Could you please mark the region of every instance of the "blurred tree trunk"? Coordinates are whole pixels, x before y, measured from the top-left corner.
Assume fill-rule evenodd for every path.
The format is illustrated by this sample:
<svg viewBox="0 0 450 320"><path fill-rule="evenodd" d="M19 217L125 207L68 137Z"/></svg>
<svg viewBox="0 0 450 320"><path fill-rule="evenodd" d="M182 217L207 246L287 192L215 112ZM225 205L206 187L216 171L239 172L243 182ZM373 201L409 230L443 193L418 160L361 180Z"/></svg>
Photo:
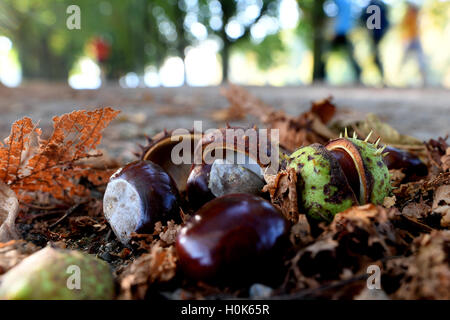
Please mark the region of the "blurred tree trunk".
<svg viewBox="0 0 450 320"><path fill-rule="evenodd" d="M222 39L223 41L223 46L221 52L222 73L222 83L227 83L229 79L229 67L230 51L231 43L228 39L226 34L224 30L223 31Z"/></svg>
<svg viewBox="0 0 450 320"><path fill-rule="evenodd" d="M323 8L325 0L315 0L312 9L312 15L313 49L313 81L321 81L325 79L325 63L323 59L324 51L325 40L324 33L324 29L326 18Z"/></svg>
<svg viewBox="0 0 450 320"><path fill-rule="evenodd" d="M180 8L180 5L176 4L173 6L174 10L174 15L175 17L174 22L177 35L177 43L176 45L178 54L183 61L184 71L184 75L183 84L186 84L187 80L186 66L185 61L186 56L185 51L189 43L186 37L186 32L184 27L184 23L186 16L186 12Z"/></svg>
<svg viewBox="0 0 450 320"><path fill-rule="evenodd" d="M228 37L225 29L231 18L236 10L236 5L234 1L221 1L222 9L222 28L219 33L219 35L222 41L221 57L222 63L222 83L227 83L229 79L229 67L230 51L232 43Z"/></svg>

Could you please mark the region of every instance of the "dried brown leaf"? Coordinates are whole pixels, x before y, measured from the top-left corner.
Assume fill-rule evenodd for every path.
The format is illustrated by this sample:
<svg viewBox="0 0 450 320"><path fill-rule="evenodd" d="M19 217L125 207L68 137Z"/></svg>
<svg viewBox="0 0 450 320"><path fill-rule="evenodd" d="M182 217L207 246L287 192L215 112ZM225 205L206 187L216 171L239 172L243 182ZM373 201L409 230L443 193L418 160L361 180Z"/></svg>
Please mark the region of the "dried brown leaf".
<svg viewBox="0 0 450 320"><path fill-rule="evenodd" d="M272 203L281 211L285 218L294 223L298 222L299 213L298 208L297 179L299 178L294 168L288 168L287 170L283 170L274 175L265 175L266 184L263 189L263 192L269 192Z"/></svg>
<svg viewBox="0 0 450 320"><path fill-rule="evenodd" d="M234 109L238 109L240 113L244 113L252 115L258 118L271 129L278 129L280 145L287 150L291 152L301 146L316 143L324 143L330 139L338 136L328 128L321 120L329 120L334 114L334 109L330 98L314 103L311 111L306 112L296 117L291 116L266 104L252 95L242 87L234 85L230 85L230 87L222 90L222 94L229 100L230 104Z"/></svg>
<svg viewBox="0 0 450 320"><path fill-rule="evenodd" d="M164 248L157 243L151 248L150 253L144 254L127 267L121 275L119 279L121 290L120 299L144 299L148 291L149 286L155 283L169 281L176 275L176 266L177 258L175 248L171 246Z"/></svg>
<svg viewBox="0 0 450 320"><path fill-rule="evenodd" d="M450 300L450 267L449 263L450 233L449 229L448 230L434 231L430 234L426 234L416 240L417 251L410 261L408 269L399 289L394 295L397 299L435 299Z"/></svg>
<svg viewBox="0 0 450 320"><path fill-rule="evenodd" d="M76 196L81 196L87 193L86 188L76 182L85 175L93 183L101 182L105 183L110 172L93 170L77 163L79 160L99 156L99 153L92 152L100 142L103 129L114 119L119 112L108 107L91 111L81 110L53 118L53 132L48 140L40 140L41 132L29 118L24 118L15 122L12 127L10 135L0 147L0 179L12 187L21 199L27 199L27 194L36 191L50 193L57 199L66 200Z"/></svg>

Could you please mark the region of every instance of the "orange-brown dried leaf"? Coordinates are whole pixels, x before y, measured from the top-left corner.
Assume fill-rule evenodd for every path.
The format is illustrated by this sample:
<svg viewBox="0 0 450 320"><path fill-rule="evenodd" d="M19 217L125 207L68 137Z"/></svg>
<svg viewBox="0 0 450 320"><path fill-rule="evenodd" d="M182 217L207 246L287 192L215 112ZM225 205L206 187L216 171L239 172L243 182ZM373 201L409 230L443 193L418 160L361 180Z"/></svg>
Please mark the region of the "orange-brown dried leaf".
<svg viewBox="0 0 450 320"><path fill-rule="evenodd" d="M53 132L48 140L40 140L41 131L32 122L30 118L24 118L15 122L12 127L10 135L0 147L0 179L11 186L21 199L29 198L29 192L45 192L50 193L57 199L66 199L87 194L87 190L77 183L80 178L87 175L89 180L94 183L100 180L106 181L107 173L102 173L100 178L93 172L75 163L79 160L100 155L92 152L100 142L103 129L120 113L108 107L91 111L81 110L53 118Z"/></svg>

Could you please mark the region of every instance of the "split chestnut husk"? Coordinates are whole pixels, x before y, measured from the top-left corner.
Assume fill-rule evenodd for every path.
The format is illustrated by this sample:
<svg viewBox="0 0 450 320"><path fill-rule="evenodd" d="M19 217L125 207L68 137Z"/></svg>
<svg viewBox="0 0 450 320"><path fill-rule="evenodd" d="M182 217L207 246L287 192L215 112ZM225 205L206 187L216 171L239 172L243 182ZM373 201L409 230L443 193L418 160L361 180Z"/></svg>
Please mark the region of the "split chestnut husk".
<svg viewBox="0 0 450 320"><path fill-rule="evenodd" d="M368 203L381 204L385 197L389 195L391 189L389 171L383 160L382 149L378 149L376 144L354 138L345 137L333 140L324 146L318 144L314 144L300 148L290 156L289 166L295 169L299 176L297 184L298 190L301 195L299 203L300 207L305 210L309 217L321 221L331 221L336 213L341 212L355 205Z"/></svg>
<svg viewBox="0 0 450 320"><path fill-rule="evenodd" d="M142 148L144 149L141 157L142 160L149 160L161 166L174 180L179 191L180 192L185 192L187 180L190 173L194 156L194 150L197 143L202 138L202 134L186 130L186 133L180 133L164 131L159 133L153 137L149 139L149 146ZM190 158L190 160L185 163L175 163L172 159L172 151L177 145L182 147L182 143L189 147L190 153L189 155L182 154L183 150L181 150L177 156Z"/></svg>

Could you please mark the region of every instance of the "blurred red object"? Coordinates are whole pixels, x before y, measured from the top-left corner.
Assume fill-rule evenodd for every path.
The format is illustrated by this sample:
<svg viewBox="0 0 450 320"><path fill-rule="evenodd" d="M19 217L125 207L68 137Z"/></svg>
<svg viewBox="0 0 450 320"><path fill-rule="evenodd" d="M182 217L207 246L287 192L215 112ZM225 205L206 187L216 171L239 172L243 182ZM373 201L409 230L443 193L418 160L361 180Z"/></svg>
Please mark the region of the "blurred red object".
<svg viewBox="0 0 450 320"><path fill-rule="evenodd" d="M107 41L100 37L95 37L90 40L90 41L88 45L88 50L94 57L97 61L101 63L106 61L109 58L111 46L110 45Z"/></svg>

